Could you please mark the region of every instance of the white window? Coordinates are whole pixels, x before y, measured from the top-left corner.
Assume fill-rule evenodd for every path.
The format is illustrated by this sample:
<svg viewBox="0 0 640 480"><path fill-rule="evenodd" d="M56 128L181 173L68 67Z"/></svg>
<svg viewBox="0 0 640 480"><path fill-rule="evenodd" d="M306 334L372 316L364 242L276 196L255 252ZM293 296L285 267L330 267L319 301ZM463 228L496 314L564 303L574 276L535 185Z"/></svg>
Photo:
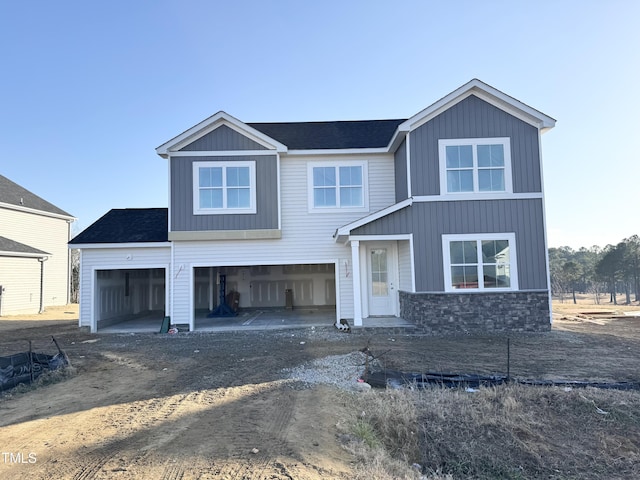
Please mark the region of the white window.
<svg viewBox="0 0 640 480"><path fill-rule="evenodd" d="M510 138L478 138L476 139L455 139L439 140L439 156L441 188L441 194L452 194L512 192L510 145Z"/></svg>
<svg viewBox="0 0 640 480"><path fill-rule="evenodd" d="M256 213L256 195L255 162L248 161L228 162L213 162L195 162L193 168L194 214L249 214Z"/></svg>
<svg viewBox="0 0 640 480"><path fill-rule="evenodd" d="M309 210L315 212L340 210L359 211L368 209L367 180L367 173L366 162L352 162L326 163L309 163L308 168Z"/></svg>
<svg viewBox="0 0 640 480"><path fill-rule="evenodd" d="M517 290L518 288L515 246L515 233L510 233L494 234L443 235L443 247L445 291L480 291Z"/></svg>

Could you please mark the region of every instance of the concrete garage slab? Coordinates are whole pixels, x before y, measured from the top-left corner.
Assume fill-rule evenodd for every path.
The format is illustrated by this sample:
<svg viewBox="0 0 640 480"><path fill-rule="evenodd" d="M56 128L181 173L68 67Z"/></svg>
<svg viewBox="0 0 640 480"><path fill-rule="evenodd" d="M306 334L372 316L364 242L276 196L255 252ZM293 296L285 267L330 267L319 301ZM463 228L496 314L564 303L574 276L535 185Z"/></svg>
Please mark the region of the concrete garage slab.
<svg viewBox="0 0 640 480"><path fill-rule="evenodd" d="M292 328L323 327L333 326L335 322L335 311L328 309L307 309L301 308L292 310L280 309L255 310L251 309L242 309L236 317L218 317L208 318L205 312L197 313L195 321L195 332L218 332L285 329ZM158 333L163 319L156 314L150 314L116 324L100 329L98 333ZM377 317L362 320L365 328L413 327L415 326L400 318L394 317ZM352 329L358 329L351 324Z"/></svg>

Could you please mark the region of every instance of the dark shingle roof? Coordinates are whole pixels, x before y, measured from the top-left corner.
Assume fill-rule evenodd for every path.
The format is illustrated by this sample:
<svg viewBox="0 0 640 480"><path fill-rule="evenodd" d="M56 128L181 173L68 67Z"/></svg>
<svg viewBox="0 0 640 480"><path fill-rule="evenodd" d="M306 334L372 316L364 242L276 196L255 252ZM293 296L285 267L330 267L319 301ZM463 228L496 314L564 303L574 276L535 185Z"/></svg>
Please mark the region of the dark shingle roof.
<svg viewBox="0 0 640 480"><path fill-rule="evenodd" d="M150 208L148 209L112 209L70 241L69 244L133 243L164 242L168 241L168 208Z"/></svg>
<svg viewBox="0 0 640 480"><path fill-rule="evenodd" d="M49 255L51 254L43 251L22 243L0 236L0 252L5 252L17 254L38 256Z"/></svg>
<svg viewBox="0 0 640 480"><path fill-rule="evenodd" d="M255 123L248 123L248 125L285 145L291 150L312 149L342 149L365 148L382 148L388 145L397 128L405 120L395 119L393 120L340 121L318 122Z"/></svg>
<svg viewBox="0 0 640 480"><path fill-rule="evenodd" d="M72 217L70 214L52 204L5 177L0 174L0 202L12 205L24 207L50 213Z"/></svg>

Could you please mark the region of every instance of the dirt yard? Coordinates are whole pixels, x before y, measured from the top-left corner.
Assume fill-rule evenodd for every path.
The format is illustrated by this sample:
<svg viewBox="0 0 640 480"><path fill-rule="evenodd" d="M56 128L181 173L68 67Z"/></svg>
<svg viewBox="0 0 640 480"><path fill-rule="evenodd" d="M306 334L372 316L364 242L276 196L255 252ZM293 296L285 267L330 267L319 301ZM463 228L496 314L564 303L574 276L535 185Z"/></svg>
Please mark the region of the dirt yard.
<svg viewBox="0 0 640 480"><path fill-rule="evenodd" d="M340 333L332 329L262 331L215 334L134 334L92 335L78 328L74 310L67 306L34 319L0 317L0 356L27 350L30 339L35 350L56 353L50 337L54 335L73 363L73 374L57 382L0 396L0 478L5 479L303 479L352 478L353 460L340 443L340 422L358 412L350 412L348 397L327 386L307 387L287 379L282 369L302 365L314 359L353 352L367 346L388 368L416 371L431 370L476 373L507 373L507 336L428 337L384 332ZM606 319L578 318L581 309L593 310L593 305L559 305L551 333L511 336L511 375L522 378L639 381L640 317ZM607 304L601 308L615 309Z"/></svg>

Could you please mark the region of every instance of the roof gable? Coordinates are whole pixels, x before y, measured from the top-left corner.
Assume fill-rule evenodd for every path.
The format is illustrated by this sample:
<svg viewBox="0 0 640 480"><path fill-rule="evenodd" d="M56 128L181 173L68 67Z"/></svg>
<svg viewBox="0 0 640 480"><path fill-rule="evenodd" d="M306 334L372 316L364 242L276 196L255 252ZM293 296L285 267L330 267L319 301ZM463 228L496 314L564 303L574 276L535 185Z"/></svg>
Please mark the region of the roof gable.
<svg viewBox="0 0 640 480"><path fill-rule="evenodd" d="M469 96L473 95L542 130L543 132L554 127L556 123L554 119L485 83L477 79L473 79L410 118L398 127L400 131L407 131L415 129Z"/></svg>
<svg viewBox="0 0 640 480"><path fill-rule="evenodd" d="M63 216L72 220L73 216L23 187L10 180L6 177L0 175L0 203L23 209L34 210L51 214Z"/></svg>
<svg viewBox="0 0 640 480"><path fill-rule="evenodd" d="M156 148L156 152L164 158L168 158L172 152L178 151L200 139L223 125L235 131L239 134L262 146L262 149L274 150L278 152L285 152L287 147L274 139L233 117L225 112L220 111L165 143Z"/></svg>

